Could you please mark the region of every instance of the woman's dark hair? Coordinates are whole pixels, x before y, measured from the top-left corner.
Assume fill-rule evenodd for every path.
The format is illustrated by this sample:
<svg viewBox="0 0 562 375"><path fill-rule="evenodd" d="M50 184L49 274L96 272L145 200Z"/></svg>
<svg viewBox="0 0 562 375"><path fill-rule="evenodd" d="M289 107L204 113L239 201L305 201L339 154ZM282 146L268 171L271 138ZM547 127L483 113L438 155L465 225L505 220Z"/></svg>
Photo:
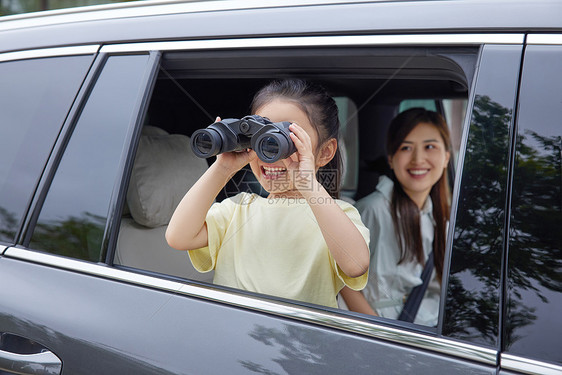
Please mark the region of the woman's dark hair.
<svg viewBox="0 0 562 375"><path fill-rule="evenodd" d="M399 264L405 261L415 260L423 265L425 261L420 226L420 211L418 207L404 191L393 173L394 188L391 205L392 218L401 250L401 256ZM401 113L392 120L387 135L386 149L389 156L393 156L409 133L420 123L432 124L439 132L446 147L446 151L450 151L450 137L447 125L443 117L438 113L421 108L412 108ZM449 216L450 208L449 204L450 194L446 167L441 177L431 188L430 195L433 205L433 215L435 222L435 232L433 244L435 270L440 280L442 276L445 249L447 220Z"/></svg>
<svg viewBox="0 0 562 375"><path fill-rule="evenodd" d="M254 97L251 106L251 113L254 114L260 108L276 99L281 99L293 103L305 112L310 122L316 130L319 140L318 147L322 146L326 141L333 138L338 140L340 124L338 116L338 108L334 100L321 85L299 79L285 79L273 81L258 91ZM339 191L342 169L342 158L338 147L332 160L318 170L317 175L318 180L333 198L339 198Z"/></svg>

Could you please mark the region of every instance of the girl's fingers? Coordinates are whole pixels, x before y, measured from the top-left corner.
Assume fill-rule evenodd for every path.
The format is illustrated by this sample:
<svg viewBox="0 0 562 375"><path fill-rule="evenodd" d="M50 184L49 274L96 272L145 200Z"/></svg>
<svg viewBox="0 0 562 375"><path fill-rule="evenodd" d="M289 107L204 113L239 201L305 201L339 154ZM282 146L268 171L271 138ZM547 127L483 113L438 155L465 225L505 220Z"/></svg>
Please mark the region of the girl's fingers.
<svg viewBox="0 0 562 375"><path fill-rule="evenodd" d="M311 150L312 148L310 136L299 126L294 122L289 128L291 131L290 135L297 148L300 152Z"/></svg>
<svg viewBox="0 0 562 375"><path fill-rule="evenodd" d="M314 156L312 152L312 147L311 149L310 145L305 145L305 143L297 137L297 135L292 133L291 138L296 148L296 152L292 155L298 155L298 164L302 164L299 162L304 162L307 160L313 160ZM305 166L303 165L299 167L301 169Z"/></svg>
<svg viewBox="0 0 562 375"><path fill-rule="evenodd" d="M297 149L297 150L301 150L304 146L304 144L298 137L295 133L291 133L290 135L291 139L295 145Z"/></svg>
<svg viewBox="0 0 562 375"><path fill-rule="evenodd" d="M289 129L290 131L291 129L292 133L296 134L298 138L304 141L306 140L310 140L310 138L309 136L298 124L294 123L290 125Z"/></svg>

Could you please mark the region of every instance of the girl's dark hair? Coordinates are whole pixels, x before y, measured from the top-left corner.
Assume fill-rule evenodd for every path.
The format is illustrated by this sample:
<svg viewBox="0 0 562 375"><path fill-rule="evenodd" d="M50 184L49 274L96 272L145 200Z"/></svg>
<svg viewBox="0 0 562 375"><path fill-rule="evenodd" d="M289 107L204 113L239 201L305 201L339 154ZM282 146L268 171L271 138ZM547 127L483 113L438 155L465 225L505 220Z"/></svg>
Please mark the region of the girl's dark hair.
<svg viewBox="0 0 562 375"><path fill-rule="evenodd" d="M299 79L285 79L273 81L258 91L254 97L251 106L251 113L255 114L257 110L275 99L279 99L293 103L305 112L310 122L316 130L319 140L318 147L322 146L326 141L332 138L338 140L340 124L338 116L338 108L334 100L321 85ZM338 147L334 156L330 162L318 170L317 175L318 180L333 198L339 198L339 191L342 169L342 158Z"/></svg>
<svg viewBox="0 0 562 375"><path fill-rule="evenodd" d="M420 226L420 210L404 191L393 173L394 188L391 205L391 210L393 221L401 251L401 256L399 264L405 261L415 260L423 265L425 261ZM387 135L386 149L389 156L394 155L408 134L420 123L432 124L439 132L445 144L446 151L450 151L450 137L447 125L443 117L438 113L421 108L412 108L401 113L392 120ZM445 249L447 220L449 216L450 208L449 204L450 194L447 176L447 169L445 169L440 179L436 182L429 193L433 204L433 215L435 222L435 233L433 242L434 260L435 270L440 280L442 276Z"/></svg>

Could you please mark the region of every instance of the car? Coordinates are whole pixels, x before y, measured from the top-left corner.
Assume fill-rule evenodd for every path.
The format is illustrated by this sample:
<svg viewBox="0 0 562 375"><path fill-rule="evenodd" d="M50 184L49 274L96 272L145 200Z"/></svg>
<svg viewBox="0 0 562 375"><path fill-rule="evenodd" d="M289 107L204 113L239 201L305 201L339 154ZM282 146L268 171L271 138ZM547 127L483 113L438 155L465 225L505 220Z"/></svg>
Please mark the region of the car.
<svg viewBox="0 0 562 375"><path fill-rule="evenodd" d="M0 17L0 371L4 374L436 374L562 374L561 326L562 292L562 2L545 0L437 1L288 0L226 1L143 1ZM191 266L186 253L170 249L164 239L165 228L177 201L213 161L192 156L189 145L191 133L214 122L216 116L245 117L254 92L267 82L289 76L319 82L335 97L340 110L345 166L341 197L352 203L371 193L384 169L384 137L389 121L403 109L421 106L443 113L450 127L453 143L449 177L452 193L438 326L431 327L373 316L215 285L210 274L199 274ZM225 186L217 201L243 191L265 194L245 168Z"/></svg>

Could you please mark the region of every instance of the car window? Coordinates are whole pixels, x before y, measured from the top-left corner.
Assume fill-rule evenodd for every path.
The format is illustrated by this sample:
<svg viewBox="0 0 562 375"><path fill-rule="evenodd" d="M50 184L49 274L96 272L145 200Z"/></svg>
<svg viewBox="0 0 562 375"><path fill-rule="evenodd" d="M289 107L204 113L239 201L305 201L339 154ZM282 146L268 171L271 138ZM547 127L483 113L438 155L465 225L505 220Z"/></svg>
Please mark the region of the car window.
<svg viewBox="0 0 562 375"><path fill-rule="evenodd" d="M562 304L562 188L562 128L560 124L562 117L562 46L528 46L526 52L523 69L518 119L516 154L512 192L507 290L508 296L504 333L506 342L505 350L509 353L558 364L562 364L560 341L562 326L559 321Z"/></svg>
<svg viewBox="0 0 562 375"><path fill-rule="evenodd" d="M500 305L500 280L502 253L504 246L505 210L508 179L509 150L517 79L519 73L521 46L484 46L471 111L470 126L466 140L459 194L456 202L456 215L450 262L450 267L443 320L443 333L448 336L497 347L498 341Z"/></svg>
<svg viewBox="0 0 562 375"><path fill-rule="evenodd" d="M0 63L0 149L2 153L2 161L0 167L0 242L9 243L13 242L20 223L55 140L60 130L75 97L92 61L92 56L73 56L15 61Z"/></svg>
<svg viewBox="0 0 562 375"><path fill-rule="evenodd" d="M146 65L148 54L138 56L115 56L108 59L80 116L59 165L42 208L29 244L31 248L85 260L100 261L103 236L108 215L109 204L118 176L120 161L124 150L125 138L134 114L133 109L138 99L140 84Z"/></svg>
<svg viewBox="0 0 562 375"><path fill-rule="evenodd" d="M167 225L175 207L189 188L214 160L200 159L191 154L188 146L193 132L214 122L216 117L240 118L248 114L250 102L257 90L272 80L287 77L305 78L323 85L337 100L341 118L353 118L354 124L348 122L342 127L347 157L345 161L349 171L344 180L344 197L352 202L374 191L379 176L385 171L384 142L387 125L398 112L402 101L412 98L413 93L423 93L423 97L433 101L442 99L467 103L479 48L444 49L368 49L296 50L286 49L282 55L277 51L242 51L195 52L183 51L163 52L159 75L154 88L132 170L114 259L115 265L180 277L196 282L213 283L213 274L195 272L186 253L173 250L167 244L164 236ZM264 193L249 170L244 170L233 177L217 198L218 202L242 191ZM454 110L458 127L463 121L464 110ZM167 184L153 183L166 180ZM459 56L462 64L456 62Z"/></svg>

